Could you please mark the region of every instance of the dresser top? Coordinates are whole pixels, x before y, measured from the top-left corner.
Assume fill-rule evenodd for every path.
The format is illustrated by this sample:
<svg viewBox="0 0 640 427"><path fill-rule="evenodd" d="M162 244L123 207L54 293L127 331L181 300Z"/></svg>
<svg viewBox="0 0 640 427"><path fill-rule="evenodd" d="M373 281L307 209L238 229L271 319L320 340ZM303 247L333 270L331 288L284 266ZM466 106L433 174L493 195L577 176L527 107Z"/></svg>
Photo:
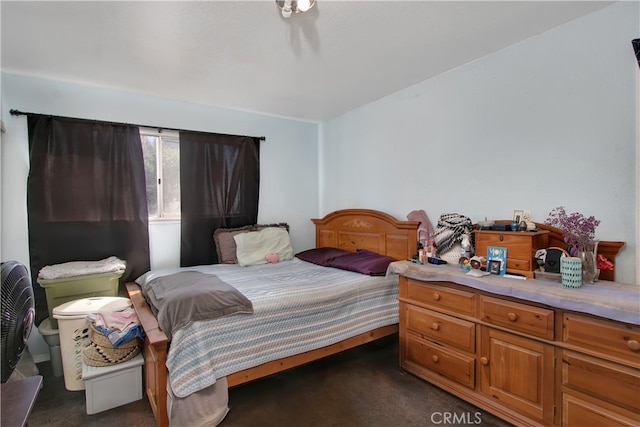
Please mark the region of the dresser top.
<svg viewBox="0 0 640 427"><path fill-rule="evenodd" d="M640 286L606 281L599 281L593 284L585 284L580 288L576 289L566 288L559 283L533 279L521 279L492 275L476 277L467 274L456 265L434 265L430 264L420 265L407 261L399 261L389 264L389 272L417 280L435 282L446 281L499 295L512 297L528 301L544 304L552 307L590 314L609 319L636 325L640 325Z"/></svg>
<svg viewBox="0 0 640 427"><path fill-rule="evenodd" d="M519 236L535 236L540 235L549 234L550 232L546 230L526 231L515 231L487 230L481 230L477 229L472 231L475 233L488 234L505 234Z"/></svg>

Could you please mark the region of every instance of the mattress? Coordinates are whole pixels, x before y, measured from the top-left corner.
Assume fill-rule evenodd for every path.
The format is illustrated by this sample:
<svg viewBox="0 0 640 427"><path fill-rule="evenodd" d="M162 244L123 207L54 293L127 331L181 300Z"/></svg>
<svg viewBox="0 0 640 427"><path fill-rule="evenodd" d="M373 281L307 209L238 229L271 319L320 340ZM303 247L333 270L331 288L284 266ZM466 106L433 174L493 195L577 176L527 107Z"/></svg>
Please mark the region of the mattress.
<svg viewBox="0 0 640 427"><path fill-rule="evenodd" d="M136 280L140 285L157 277L184 271L199 271L203 273L214 274L243 293L253 304L254 314L237 314L212 320L194 322L174 332L167 358L170 385L175 395L182 398L214 384L218 378L271 361L327 346L373 329L398 323L398 276L374 277L329 267L323 267L294 258L280 263L246 267L222 264L155 271L147 273Z"/></svg>

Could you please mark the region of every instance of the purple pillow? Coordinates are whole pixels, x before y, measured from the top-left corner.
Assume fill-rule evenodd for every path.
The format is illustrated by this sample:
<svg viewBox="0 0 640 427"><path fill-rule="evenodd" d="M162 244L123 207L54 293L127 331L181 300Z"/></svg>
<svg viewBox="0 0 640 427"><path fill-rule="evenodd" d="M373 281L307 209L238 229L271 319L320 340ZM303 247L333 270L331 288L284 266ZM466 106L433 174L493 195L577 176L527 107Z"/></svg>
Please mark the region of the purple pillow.
<svg viewBox="0 0 640 427"><path fill-rule="evenodd" d="M323 247L321 248L317 248L311 249L297 253L295 256L304 261L323 266L328 266L331 261L335 258L347 255L353 253L346 250L336 248L328 247Z"/></svg>
<svg viewBox="0 0 640 427"><path fill-rule="evenodd" d="M391 257L378 254L367 250L361 249L354 253L350 253L333 259L329 262L328 266L341 269L360 273L373 276L381 276L386 274L387 268L390 263L395 261L395 259Z"/></svg>

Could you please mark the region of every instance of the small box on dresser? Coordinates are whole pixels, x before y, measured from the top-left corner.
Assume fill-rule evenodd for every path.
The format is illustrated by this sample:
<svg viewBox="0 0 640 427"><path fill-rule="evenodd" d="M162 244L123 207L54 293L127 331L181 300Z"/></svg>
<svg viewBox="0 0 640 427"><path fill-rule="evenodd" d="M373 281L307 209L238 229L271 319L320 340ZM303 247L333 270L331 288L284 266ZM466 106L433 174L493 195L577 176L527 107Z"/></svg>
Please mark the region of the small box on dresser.
<svg viewBox="0 0 640 427"><path fill-rule="evenodd" d="M507 258L506 272L512 274L519 274L530 278L534 278L534 271L539 268L535 259L535 252L539 249L547 248L549 245L549 232L545 230L541 230L533 232L518 232L486 230L474 230L475 242L475 253L479 256L487 256L487 248L491 246L507 248L506 254Z"/></svg>

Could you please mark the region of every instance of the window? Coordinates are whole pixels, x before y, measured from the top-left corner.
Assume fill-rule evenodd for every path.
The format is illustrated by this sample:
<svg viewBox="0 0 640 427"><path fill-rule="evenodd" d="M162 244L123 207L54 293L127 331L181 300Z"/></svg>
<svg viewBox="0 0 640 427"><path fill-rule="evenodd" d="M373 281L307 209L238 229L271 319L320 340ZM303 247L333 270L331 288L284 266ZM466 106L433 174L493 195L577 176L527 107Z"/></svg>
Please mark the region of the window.
<svg viewBox="0 0 640 427"><path fill-rule="evenodd" d="M149 215L149 219L179 219L181 210L180 205L180 163L179 134L175 132L141 128L140 132L143 152L147 187L147 198Z"/></svg>

